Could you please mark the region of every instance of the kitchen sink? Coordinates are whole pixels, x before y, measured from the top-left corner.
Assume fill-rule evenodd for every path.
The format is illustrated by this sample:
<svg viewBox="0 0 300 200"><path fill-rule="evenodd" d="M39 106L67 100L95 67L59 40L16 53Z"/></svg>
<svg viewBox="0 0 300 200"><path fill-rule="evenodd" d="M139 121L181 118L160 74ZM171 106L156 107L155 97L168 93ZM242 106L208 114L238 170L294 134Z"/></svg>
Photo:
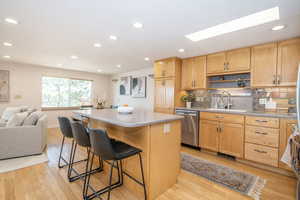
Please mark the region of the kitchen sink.
<svg viewBox="0 0 300 200"><path fill-rule="evenodd" d="M228 112L242 112L240 113L244 112L247 112L247 110L237 109L227 109L213 108L209 108L206 110L213 111Z"/></svg>

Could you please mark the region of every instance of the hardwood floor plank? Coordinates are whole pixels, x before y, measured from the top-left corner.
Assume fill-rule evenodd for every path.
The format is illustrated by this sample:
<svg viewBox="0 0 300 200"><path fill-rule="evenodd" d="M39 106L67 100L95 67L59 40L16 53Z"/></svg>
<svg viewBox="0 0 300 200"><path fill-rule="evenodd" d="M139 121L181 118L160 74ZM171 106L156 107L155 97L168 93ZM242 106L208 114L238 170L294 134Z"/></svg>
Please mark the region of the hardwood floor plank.
<svg viewBox="0 0 300 200"><path fill-rule="evenodd" d="M67 178L67 169L58 169L57 164L61 140L62 138L57 129L50 129L48 135L48 146L47 151L49 162L10 172L0 174L0 199L7 200L82 200L82 181L76 181L70 184ZM212 182L206 179L182 170L175 185L158 198L158 200L249 200L251 198ZM295 200L296 179L245 165L241 163L205 153L184 147L183 146L182 151L212 162L230 167L237 170L257 175L267 180L267 184L263 190L261 200ZM111 194L111 200L137 200L139 199L123 186L114 190ZM98 189L107 185L107 174L98 173L92 176L91 183ZM82 159L86 157L86 153L85 149L78 148L77 159ZM64 156L68 158L71 145L70 140L67 140L67 147L64 151ZM81 171L85 171L85 166L83 163L75 167Z"/></svg>

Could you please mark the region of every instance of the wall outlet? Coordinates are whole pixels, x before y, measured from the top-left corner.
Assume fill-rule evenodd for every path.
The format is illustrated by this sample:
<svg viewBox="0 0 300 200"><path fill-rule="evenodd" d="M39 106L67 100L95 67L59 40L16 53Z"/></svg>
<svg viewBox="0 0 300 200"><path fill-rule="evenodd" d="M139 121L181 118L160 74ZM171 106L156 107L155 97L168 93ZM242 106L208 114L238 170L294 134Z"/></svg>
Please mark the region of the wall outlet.
<svg viewBox="0 0 300 200"><path fill-rule="evenodd" d="M264 105L267 103L267 99L265 98L260 98L259 100L259 104Z"/></svg>

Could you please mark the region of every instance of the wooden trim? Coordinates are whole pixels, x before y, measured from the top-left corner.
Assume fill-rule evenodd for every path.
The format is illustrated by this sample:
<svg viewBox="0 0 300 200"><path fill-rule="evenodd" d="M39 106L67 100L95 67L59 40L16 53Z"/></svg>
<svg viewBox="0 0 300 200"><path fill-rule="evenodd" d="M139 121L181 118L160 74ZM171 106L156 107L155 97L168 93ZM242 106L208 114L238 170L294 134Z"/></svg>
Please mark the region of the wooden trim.
<svg viewBox="0 0 300 200"><path fill-rule="evenodd" d="M247 71L237 71L227 72L213 73L207 73L206 77L207 75L207 77L211 76L226 75L239 74L250 73L250 70L245 70Z"/></svg>

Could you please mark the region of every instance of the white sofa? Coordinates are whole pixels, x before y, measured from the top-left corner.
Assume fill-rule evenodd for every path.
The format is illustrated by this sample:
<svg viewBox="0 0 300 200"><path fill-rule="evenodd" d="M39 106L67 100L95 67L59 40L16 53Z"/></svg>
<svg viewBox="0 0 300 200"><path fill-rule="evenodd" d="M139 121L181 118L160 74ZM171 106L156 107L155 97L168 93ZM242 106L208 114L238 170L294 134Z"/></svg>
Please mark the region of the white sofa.
<svg viewBox="0 0 300 200"><path fill-rule="evenodd" d="M36 125L32 126L27 126L5 127L0 127L0 160L5 159L19 157L39 154L43 153L47 143L47 117L44 113L37 121Z"/></svg>

